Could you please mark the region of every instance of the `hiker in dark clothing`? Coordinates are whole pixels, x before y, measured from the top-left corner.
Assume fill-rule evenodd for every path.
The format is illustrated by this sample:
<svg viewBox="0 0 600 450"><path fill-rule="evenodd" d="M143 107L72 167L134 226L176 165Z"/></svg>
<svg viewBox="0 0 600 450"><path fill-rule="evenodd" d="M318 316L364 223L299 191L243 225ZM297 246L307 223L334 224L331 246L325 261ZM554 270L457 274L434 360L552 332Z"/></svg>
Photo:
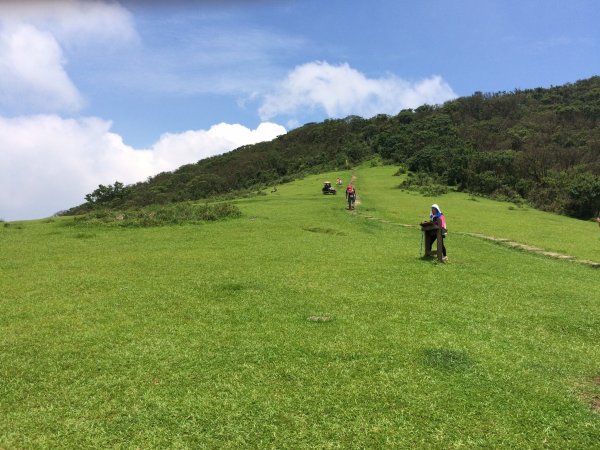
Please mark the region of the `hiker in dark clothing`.
<svg viewBox="0 0 600 450"><path fill-rule="evenodd" d="M354 209L354 206L356 198L356 191L350 183L347 187L345 192L347 201L348 201L348 208L349 210Z"/></svg>

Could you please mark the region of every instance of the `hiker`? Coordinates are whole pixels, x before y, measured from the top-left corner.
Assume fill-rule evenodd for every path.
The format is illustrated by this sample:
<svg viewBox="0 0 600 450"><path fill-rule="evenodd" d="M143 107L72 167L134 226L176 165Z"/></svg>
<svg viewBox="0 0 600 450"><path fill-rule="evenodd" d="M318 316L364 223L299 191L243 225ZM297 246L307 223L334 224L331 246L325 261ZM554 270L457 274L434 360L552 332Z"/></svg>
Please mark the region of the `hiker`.
<svg viewBox="0 0 600 450"><path fill-rule="evenodd" d="M346 198L348 202L348 209L354 209L354 206L356 198L356 192L351 183L347 187L345 192Z"/></svg>
<svg viewBox="0 0 600 450"><path fill-rule="evenodd" d="M442 240L441 244L443 253L443 261L447 263L448 259L446 253L446 249L444 244L445 236L447 233L445 217L441 211L440 207L436 203L431 206L430 220L441 229ZM431 243L433 243L437 238L437 234L434 234ZM440 244L438 241L438 245Z"/></svg>

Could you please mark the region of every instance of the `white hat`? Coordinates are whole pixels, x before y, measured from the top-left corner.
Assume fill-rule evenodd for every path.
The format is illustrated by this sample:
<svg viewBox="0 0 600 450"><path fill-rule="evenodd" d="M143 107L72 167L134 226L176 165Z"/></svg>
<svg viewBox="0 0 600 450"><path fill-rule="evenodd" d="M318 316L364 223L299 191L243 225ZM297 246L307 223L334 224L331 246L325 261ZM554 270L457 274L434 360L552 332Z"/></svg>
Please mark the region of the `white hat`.
<svg viewBox="0 0 600 450"><path fill-rule="evenodd" d="M436 209L439 213L443 213L442 212L440 208L437 204L432 204L432 206L431 207Z"/></svg>

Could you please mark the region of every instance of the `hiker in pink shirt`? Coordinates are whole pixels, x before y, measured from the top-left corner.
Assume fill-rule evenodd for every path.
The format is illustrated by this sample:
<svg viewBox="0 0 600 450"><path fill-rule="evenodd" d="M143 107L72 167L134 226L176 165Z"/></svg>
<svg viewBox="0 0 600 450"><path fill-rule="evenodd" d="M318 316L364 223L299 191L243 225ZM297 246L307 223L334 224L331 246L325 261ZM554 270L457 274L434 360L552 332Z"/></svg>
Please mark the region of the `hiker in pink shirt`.
<svg viewBox="0 0 600 450"><path fill-rule="evenodd" d="M431 208L430 220L436 224L437 226L441 228L442 240L441 244L443 252L443 260L447 261L448 259L446 255L446 249L444 244L445 236L447 233L445 217L441 211L439 206L437 204L433 204ZM432 243L437 239L437 235L434 235Z"/></svg>

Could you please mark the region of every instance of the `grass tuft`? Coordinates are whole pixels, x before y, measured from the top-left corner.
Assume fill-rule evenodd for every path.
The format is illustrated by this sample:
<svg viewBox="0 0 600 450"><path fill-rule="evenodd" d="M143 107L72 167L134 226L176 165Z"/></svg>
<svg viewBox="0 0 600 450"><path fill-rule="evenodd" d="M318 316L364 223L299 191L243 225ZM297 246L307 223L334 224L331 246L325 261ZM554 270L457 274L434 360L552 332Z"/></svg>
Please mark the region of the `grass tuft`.
<svg viewBox="0 0 600 450"><path fill-rule="evenodd" d="M422 357L424 365L434 368L451 371L463 371L469 369L473 364L473 363L470 357L465 351L442 348L427 348L422 350Z"/></svg>
<svg viewBox="0 0 600 450"><path fill-rule="evenodd" d="M95 235L97 234L89 233L78 233L73 236L77 239L91 239L97 236Z"/></svg>
<svg viewBox="0 0 600 450"><path fill-rule="evenodd" d="M309 321L314 322L328 322L334 319L330 316L328 315L318 315L316 316L310 316L306 319Z"/></svg>
<svg viewBox="0 0 600 450"><path fill-rule="evenodd" d="M345 236L348 235L344 232L336 230L331 228L313 227L305 227L304 230L309 232L326 234L340 236Z"/></svg>

